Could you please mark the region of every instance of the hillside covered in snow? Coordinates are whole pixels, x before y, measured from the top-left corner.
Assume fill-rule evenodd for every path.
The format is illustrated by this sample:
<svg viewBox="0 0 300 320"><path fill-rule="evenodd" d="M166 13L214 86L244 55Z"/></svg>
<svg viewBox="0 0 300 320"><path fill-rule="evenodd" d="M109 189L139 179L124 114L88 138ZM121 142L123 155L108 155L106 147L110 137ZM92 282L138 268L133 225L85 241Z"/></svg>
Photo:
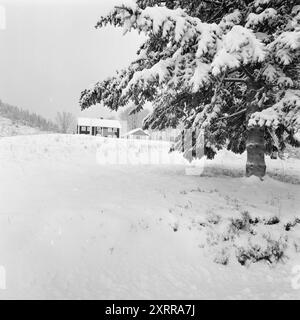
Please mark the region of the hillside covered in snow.
<svg viewBox="0 0 300 320"><path fill-rule="evenodd" d="M43 133L38 128L34 128L20 123L7 118L3 117L0 116L0 137L6 137L20 135L24 135L39 134Z"/></svg>
<svg viewBox="0 0 300 320"><path fill-rule="evenodd" d="M53 134L2 138L0 142L0 265L6 270L6 290L0 290L0 299L31 298L170 299L227 299L269 298L273 299L300 298L300 292L295 285L295 268L300 264L299 223L300 160L290 158L284 161L267 159L268 173L264 181L254 178L244 178L245 155L238 156L226 151L221 152L213 161L201 159L190 165L178 154L168 154L169 145L159 142L127 141L86 136ZM269 247L277 248L278 262L274 263L275 254L269 252ZM153 158L145 160L145 153ZM261 254L261 260L255 260Z"/></svg>
<svg viewBox="0 0 300 320"><path fill-rule="evenodd" d="M11 105L0 100L0 137L8 136L23 135L28 135L40 133L58 132L58 128L56 124L33 112Z"/></svg>

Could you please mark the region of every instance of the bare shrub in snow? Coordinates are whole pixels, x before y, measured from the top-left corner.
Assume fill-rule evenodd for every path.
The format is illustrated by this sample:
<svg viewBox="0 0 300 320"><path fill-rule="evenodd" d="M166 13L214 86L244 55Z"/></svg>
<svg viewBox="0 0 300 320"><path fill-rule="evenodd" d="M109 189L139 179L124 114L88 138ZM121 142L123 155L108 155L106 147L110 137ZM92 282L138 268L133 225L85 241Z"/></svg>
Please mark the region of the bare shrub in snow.
<svg viewBox="0 0 300 320"><path fill-rule="evenodd" d="M204 247L208 249L213 255L216 263L227 265L232 259L236 259L241 265L247 265L261 261L271 264L277 263L289 257L289 250L300 252L300 240L295 233L288 232L300 222L298 217L295 221L283 224L276 215L267 219L264 218L252 217L248 211L244 211L237 217L226 219L213 219L210 213L207 218L207 224L203 225L206 232Z"/></svg>

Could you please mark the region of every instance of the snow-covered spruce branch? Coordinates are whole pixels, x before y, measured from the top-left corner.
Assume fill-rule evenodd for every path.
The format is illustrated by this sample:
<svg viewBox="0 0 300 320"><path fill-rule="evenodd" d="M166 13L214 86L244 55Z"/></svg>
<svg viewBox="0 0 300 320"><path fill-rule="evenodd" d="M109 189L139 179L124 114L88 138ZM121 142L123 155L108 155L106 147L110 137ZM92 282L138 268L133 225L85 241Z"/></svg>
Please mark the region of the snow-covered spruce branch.
<svg viewBox="0 0 300 320"><path fill-rule="evenodd" d="M159 34L164 38L168 38L173 49L165 54L171 54L155 64L150 68L139 70L127 84L127 86L120 88L126 96L130 89L146 81L153 82L158 78L160 83L168 85L176 83L180 83L194 91L200 90L202 86L210 82L212 73L215 76L229 69L235 69L257 61L263 61L266 55L266 48L254 35L251 30L235 25L227 32L221 31L226 23L230 25L232 21L236 22L239 14L231 15L230 19L223 19L220 24L222 28L214 23L211 24L203 23L200 19L188 16L183 10L179 9L173 10L163 7L147 7L145 10L139 9L136 5L128 6L115 7L111 14L106 17L101 18L97 25L99 27L109 23L123 27L126 32L133 28L150 36ZM196 40L196 44L193 47L193 52L187 54L183 53L186 47L190 47L190 42ZM184 72L177 66L184 65L190 72ZM295 48L295 44L290 43L292 48ZM272 46L276 45L275 41Z"/></svg>
<svg viewBox="0 0 300 320"><path fill-rule="evenodd" d="M255 112L251 117L249 121L249 126L265 126L270 128L276 130L281 123L285 127L287 132L293 134L294 138L300 141L300 90L287 90L283 98L278 101L277 103L270 107L259 112Z"/></svg>
<svg viewBox="0 0 300 320"><path fill-rule="evenodd" d="M296 0L287 1L284 7L278 2L257 0L249 2L230 0L230 5L224 6L219 18L212 18L222 5L223 1L216 6L210 1L193 3L181 1L163 3L155 0L139 0L135 3L127 2L115 8L106 16L99 20L97 28L109 24L123 28L125 33L134 30L144 33L146 37L138 52L138 57L125 69L115 76L82 93L80 101L81 107L85 108L100 102L114 110L130 101L134 102L139 110L147 100L154 103L154 112L148 117L148 122L159 128L180 122L188 126L196 126L206 130L211 145L220 145L228 140L231 150L241 152L245 150L245 140L250 135L246 132L253 126L269 126L267 119L268 113L280 120L280 125L289 127L288 131L292 133L297 131L299 111L295 104L288 107L289 111L283 106L280 113L277 105L287 90L298 90L300 72L297 68L300 60L300 7L296 5ZM233 117L246 107L247 117ZM229 113L231 121L214 121L218 119L225 119ZM178 97L185 97L177 103ZM202 13L211 12L209 16ZM218 92L216 100L216 87Z"/></svg>
<svg viewBox="0 0 300 320"><path fill-rule="evenodd" d="M131 80L125 92L135 85L142 79L145 81L151 81L157 77L167 83L177 78L195 91L199 90L206 82L210 81L211 73L215 76L229 69L253 62L260 61L264 58L264 52L262 43L254 37L251 31L241 26L234 26L227 34L222 34L222 29L215 23L210 24L202 22L200 19L188 16L183 10L179 9L173 10L163 7L148 7L143 10L136 7L124 7L116 7L111 14L107 17L102 18L97 25L99 27L109 23L123 27L125 31L129 31L133 28L149 36L158 34L163 38L168 38L173 49L170 53L164 60L158 62L150 68L139 70L137 75ZM182 73L177 66L185 64L190 69L190 73ZM197 43L192 47L192 52L185 53L185 49L190 48L192 40Z"/></svg>

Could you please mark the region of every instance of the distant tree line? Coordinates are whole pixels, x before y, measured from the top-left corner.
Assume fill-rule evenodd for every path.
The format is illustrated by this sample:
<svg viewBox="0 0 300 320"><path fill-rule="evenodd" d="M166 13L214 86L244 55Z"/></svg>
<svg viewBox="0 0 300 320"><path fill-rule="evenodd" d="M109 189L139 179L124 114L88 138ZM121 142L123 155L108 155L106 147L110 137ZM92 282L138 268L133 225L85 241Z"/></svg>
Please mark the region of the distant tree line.
<svg viewBox="0 0 300 320"><path fill-rule="evenodd" d="M0 99L0 116L2 116L11 120L14 122L28 126L40 129L40 130L45 131L58 132L59 130L58 125L52 121L48 120L37 114L32 112L30 112L27 110L22 110L21 108L5 103L3 103Z"/></svg>

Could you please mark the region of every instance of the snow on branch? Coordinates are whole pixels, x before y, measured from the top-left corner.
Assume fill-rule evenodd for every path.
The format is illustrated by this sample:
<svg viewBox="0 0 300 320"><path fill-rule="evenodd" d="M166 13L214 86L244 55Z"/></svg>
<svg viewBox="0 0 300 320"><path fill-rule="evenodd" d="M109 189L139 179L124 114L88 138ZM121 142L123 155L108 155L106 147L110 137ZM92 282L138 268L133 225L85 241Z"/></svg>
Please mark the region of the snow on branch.
<svg viewBox="0 0 300 320"><path fill-rule="evenodd" d="M276 37L274 41L270 43L267 47L268 51L272 54L274 54L275 58L280 64L287 65L291 63L294 59L296 55L295 54L295 53L299 53L300 45L300 29L298 28L293 31L289 31L281 33L278 37Z"/></svg>
<svg viewBox="0 0 300 320"><path fill-rule="evenodd" d="M197 24L200 20L189 16L180 8L172 10L162 6L148 7L141 9L134 5L125 5L116 7L115 7L109 15L105 17L101 17L100 21L97 23L96 27L102 27L108 24L111 24L116 26L123 27L125 33L131 29L135 29L140 32L144 32L146 34L158 34L161 32L163 37L165 37L172 33L176 42L184 41L184 37L187 32L189 33L189 37L193 35L197 32Z"/></svg>
<svg viewBox="0 0 300 320"><path fill-rule="evenodd" d="M132 87L137 84L141 80L145 82L149 81L153 81L157 79L159 83L162 83L169 75L170 77L170 73L169 69L173 64L172 58L168 58L164 60L161 60L156 64L150 68L135 72L135 73L132 78L124 89L123 93L126 94L130 89Z"/></svg>
<svg viewBox="0 0 300 320"><path fill-rule="evenodd" d="M276 10L272 8L267 8L269 9L266 9L262 12L258 14L254 13L250 13L247 18L247 22L245 26L247 28L255 28L257 25L262 24L266 22L268 22L268 23L276 18L277 12Z"/></svg>
<svg viewBox="0 0 300 320"><path fill-rule="evenodd" d="M241 22L242 16L241 12L237 9L231 13L223 17L219 24L220 28L224 30L232 28L233 26L238 24Z"/></svg>
<svg viewBox="0 0 300 320"><path fill-rule="evenodd" d="M217 75L229 69L236 69L242 65L246 65L250 63L258 62L262 62L266 55L265 51L264 46L261 41L257 39L252 31L241 26L237 25L232 28L223 38L219 45L220 47L212 63L212 71L213 75Z"/></svg>
<svg viewBox="0 0 300 320"><path fill-rule="evenodd" d="M272 0L255 0L254 2L254 6L257 7L267 4Z"/></svg>
<svg viewBox="0 0 300 320"><path fill-rule="evenodd" d="M282 69L277 66L268 63L265 67L262 72L262 75L267 83L269 84L273 84L278 85L279 89L286 88L291 88L295 85L294 84L293 80L284 73Z"/></svg>
<svg viewBox="0 0 300 320"><path fill-rule="evenodd" d="M192 87L192 91L195 92L196 92L207 83L209 83L210 75L210 64L204 63L200 61L195 62L197 63L194 73L190 80L190 83Z"/></svg>
<svg viewBox="0 0 300 320"><path fill-rule="evenodd" d="M222 27L230 25L238 22L240 18L240 14L238 10L228 15L221 21L220 25L204 23L202 23L200 19L189 16L181 9L172 10L165 7L156 6L154 7L147 7L143 10L135 7L124 6L115 8L109 17L102 18L98 24L99 27L111 23L124 27L126 32L134 28L141 32L148 34L159 34L163 37L168 37L170 43L175 42L178 49L174 54L158 62L150 68L145 69L136 73L123 93L127 93L130 88L138 82L142 80L147 81L152 81L156 78L161 83L170 76L178 77L176 71L179 64L185 59L188 78L187 76L186 86L191 86L193 91L199 90L210 78L210 74L217 75L230 69L234 69L246 64L264 61L265 53L263 45L250 30L238 25L233 26L231 30L223 35ZM192 41L196 42L194 56L185 57L181 54L187 46L191 51L190 44ZM170 70L175 70L175 72L170 73Z"/></svg>
<svg viewBox="0 0 300 320"><path fill-rule="evenodd" d="M300 90L287 90L283 98L278 101L277 103L270 107L259 112L255 112L251 117L249 121L249 126L264 126L269 127L275 130L279 124L283 124L287 130L291 132L295 132L295 138L300 141Z"/></svg>

